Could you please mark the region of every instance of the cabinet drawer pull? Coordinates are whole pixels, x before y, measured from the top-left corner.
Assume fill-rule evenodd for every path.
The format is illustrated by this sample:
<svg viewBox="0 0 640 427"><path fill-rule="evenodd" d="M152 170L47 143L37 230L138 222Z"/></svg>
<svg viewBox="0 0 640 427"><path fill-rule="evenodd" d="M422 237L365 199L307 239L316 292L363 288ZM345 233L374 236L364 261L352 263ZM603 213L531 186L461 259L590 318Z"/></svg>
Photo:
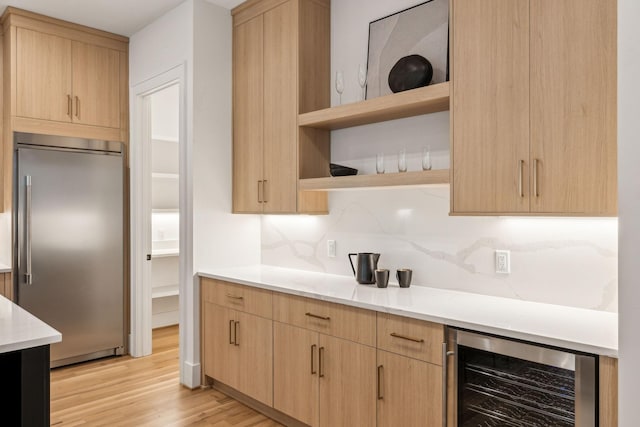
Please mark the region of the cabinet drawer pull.
<svg viewBox="0 0 640 427"><path fill-rule="evenodd" d="M267 194L267 180L264 180L263 183L263 201L264 203L268 203Z"/></svg>
<svg viewBox="0 0 640 427"><path fill-rule="evenodd" d="M519 163L519 179L518 183L519 187L519 194L521 198L524 197L523 184L523 178L524 160L520 160Z"/></svg>
<svg viewBox="0 0 640 427"><path fill-rule="evenodd" d="M257 193L258 203L263 203L263 201L261 197L261 189L263 181L262 180L258 180L260 181L257 181L258 188L257 189Z"/></svg>
<svg viewBox="0 0 640 427"><path fill-rule="evenodd" d="M235 321L231 320L229 322L229 344L234 344L234 338L232 338L232 336L234 329L234 322Z"/></svg>
<svg viewBox="0 0 640 427"><path fill-rule="evenodd" d="M330 321L330 317L326 316L322 316L318 315L308 312L305 313L306 316L322 320Z"/></svg>
<svg viewBox="0 0 640 427"><path fill-rule="evenodd" d="M77 96L75 96L76 110L75 115L79 120L79 116L80 104L79 97Z"/></svg>
<svg viewBox="0 0 640 427"><path fill-rule="evenodd" d="M314 360L314 353L317 346L314 344L312 345L311 346L311 374L314 375L317 373L317 372L314 367L315 367Z"/></svg>
<svg viewBox="0 0 640 427"><path fill-rule="evenodd" d="M320 378L324 377L324 347L320 347L318 353L319 357L319 362L318 375Z"/></svg>
<svg viewBox="0 0 640 427"><path fill-rule="evenodd" d="M67 97L67 115L70 117L72 117L72 99L71 95L68 94Z"/></svg>
<svg viewBox="0 0 640 427"><path fill-rule="evenodd" d="M533 192L535 197L539 197L538 184L538 159L534 159L533 162Z"/></svg>
<svg viewBox="0 0 640 427"><path fill-rule="evenodd" d="M382 380L383 372L383 365L379 365L377 368L377 399L379 400L383 400Z"/></svg>
<svg viewBox="0 0 640 427"><path fill-rule="evenodd" d="M238 300L242 300L244 299L243 296L236 296L232 294L228 293L227 292L226 296L231 299Z"/></svg>
<svg viewBox="0 0 640 427"><path fill-rule="evenodd" d="M418 343L424 343L424 339L420 339L407 336L395 333L396 332L394 332L390 334L390 336Z"/></svg>
<svg viewBox="0 0 640 427"><path fill-rule="evenodd" d="M238 330L240 322L239 321L235 321L234 324L234 344L235 346L239 346L238 334Z"/></svg>

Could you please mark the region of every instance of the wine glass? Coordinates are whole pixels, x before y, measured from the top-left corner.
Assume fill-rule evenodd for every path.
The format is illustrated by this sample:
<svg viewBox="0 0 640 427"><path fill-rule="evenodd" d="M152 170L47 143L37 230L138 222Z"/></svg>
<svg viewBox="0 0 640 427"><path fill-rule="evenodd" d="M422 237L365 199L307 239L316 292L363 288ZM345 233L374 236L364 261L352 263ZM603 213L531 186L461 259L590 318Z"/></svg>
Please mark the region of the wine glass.
<svg viewBox="0 0 640 427"><path fill-rule="evenodd" d="M366 96L365 87L366 89L367 75L367 71L366 67L362 64L359 65L358 80L359 84L362 89L362 100L365 100Z"/></svg>
<svg viewBox="0 0 640 427"><path fill-rule="evenodd" d="M341 96L344 90L344 80L342 71L337 71L336 73L335 86L336 90L339 95L339 104L342 105Z"/></svg>

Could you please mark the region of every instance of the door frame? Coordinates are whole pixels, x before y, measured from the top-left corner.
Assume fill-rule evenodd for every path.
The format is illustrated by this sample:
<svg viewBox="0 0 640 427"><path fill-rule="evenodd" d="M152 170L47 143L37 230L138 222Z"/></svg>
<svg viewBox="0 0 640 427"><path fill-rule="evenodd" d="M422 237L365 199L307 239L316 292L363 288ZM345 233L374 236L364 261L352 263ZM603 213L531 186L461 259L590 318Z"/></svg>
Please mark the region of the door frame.
<svg viewBox="0 0 640 427"><path fill-rule="evenodd" d="M186 99L187 86L185 65L181 64L132 87L130 100L131 116L130 165L131 246L130 257L131 270L130 274L131 320L130 324L129 351L133 357L149 356L152 351L152 307L151 262L147 260L147 254L151 254L151 146L145 141L150 141L150 95L175 84L179 86L179 234L179 321L181 326L186 319L183 314L186 302L185 294L187 285L193 283L192 235L187 231L192 229L192 206L188 193L191 183L188 174L190 159L187 128ZM185 328L181 327L179 332L181 351L186 343ZM183 366L183 352L180 351L180 366Z"/></svg>

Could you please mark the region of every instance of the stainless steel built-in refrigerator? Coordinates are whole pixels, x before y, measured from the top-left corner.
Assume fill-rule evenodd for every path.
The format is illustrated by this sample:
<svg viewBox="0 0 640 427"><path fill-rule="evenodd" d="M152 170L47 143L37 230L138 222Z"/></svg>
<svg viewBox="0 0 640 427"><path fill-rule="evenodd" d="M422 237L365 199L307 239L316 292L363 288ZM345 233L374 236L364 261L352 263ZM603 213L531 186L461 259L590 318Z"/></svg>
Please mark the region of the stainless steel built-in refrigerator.
<svg viewBox="0 0 640 427"><path fill-rule="evenodd" d="M124 165L122 143L114 142L21 133L14 133L14 191L13 198L14 250L14 283L18 304L62 333L62 342L51 345L50 351L52 367L123 353L124 343L124 273L123 240Z"/></svg>

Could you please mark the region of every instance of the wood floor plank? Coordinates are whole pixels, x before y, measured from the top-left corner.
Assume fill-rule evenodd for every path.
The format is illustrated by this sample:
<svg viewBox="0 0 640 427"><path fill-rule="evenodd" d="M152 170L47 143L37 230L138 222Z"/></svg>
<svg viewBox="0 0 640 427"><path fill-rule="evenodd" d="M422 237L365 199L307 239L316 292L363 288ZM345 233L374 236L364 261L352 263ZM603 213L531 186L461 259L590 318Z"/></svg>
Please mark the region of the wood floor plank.
<svg viewBox="0 0 640 427"><path fill-rule="evenodd" d="M125 356L99 360L51 370L51 425L58 427L93 426L161 426L278 427L280 424L213 389L199 389L191 390L179 384L178 327L169 327L153 330L153 355L141 359Z"/></svg>

